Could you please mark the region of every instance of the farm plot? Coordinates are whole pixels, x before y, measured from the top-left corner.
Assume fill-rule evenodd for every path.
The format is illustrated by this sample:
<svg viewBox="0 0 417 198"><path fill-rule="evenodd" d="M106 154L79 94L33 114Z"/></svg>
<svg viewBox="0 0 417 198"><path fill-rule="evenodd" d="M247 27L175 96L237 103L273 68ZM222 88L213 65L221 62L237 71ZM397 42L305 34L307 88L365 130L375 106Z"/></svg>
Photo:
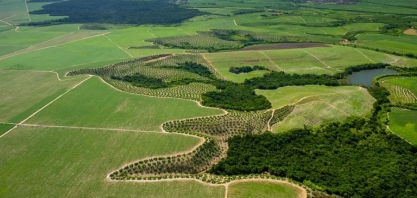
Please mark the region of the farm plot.
<svg viewBox="0 0 417 198"><path fill-rule="evenodd" d="M304 190L297 187L289 184L276 182L260 181L240 181L229 184L228 189L228 193L227 198L240 198L253 197L274 198L278 197L281 198L302 198L306 197Z"/></svg>
<svg viewBox="0 0 417 198"><path fill-rule="evenodd" d="M403 110L397 110L389 113L389 126L390 130L401 137L405 139L411 143L415 145L417 145L417 122L416 124L417 116L417 111Z"/></svg>
<svg viewBox="0 0 417 198"><path fill-rule="evenodd" d="M379 81L381 85L382 85L386 88L387 88L390 93L388 97L392 103L396 104L401 103L416 103L417 101L417 97L414 91L414 93L409 89L413 89L416 87L409 87L408 85L406 89L405 86L407 82L405 82L407 78L392 78L394 79L389 79L385 80L383 79ZM415 84L415 79L414 82Z"/></svg>
<svg viewBox="0 0 417 198"><path fill-rule="evenodd" d="M222 113L222 110L199 107L195 102L177 99L167 98L156 98L131 94L118 91L113 89L95 77L89 80L52 104L26 122L31 124L52 125L107 128L128 129L154 131L159 131L161 124L169 120L214 115Z"/></svg>
<svg viewBox="0 0 417 198"><path fill-rule="evenodd" d="M191 149L200 141L196 138L166 133L122 132L67 129L20 127L0 139L1 158L0 165L0 184L0 197L138 197L223 197L225 192L224 186L208 186L197 182L181 181L151 183L127 182L116 182L106 180L106 175L124 164L146 157L173 154Z"/></svg>
<svg viewBox="0 0 417 198"><path fill-rule="evenodd" d="M231 67L260 65L276 71L283 71L288 73L309 74L334 74L342 71L347 67L361 64L381 62L386 63L394 63L411 65L412 62L405 62L397 57L391 56L385 54L362 49L357 49L349 47L337 46L333 46L329 47L315 47L299 49L265 50L226 52L212 53L203 55L217 70L224 78L237 82L241 82L250 77L262 75L262 73L254 75L238 75L228 72L229 68Z"/></svg>
<svg viewBox="0 0 417 198"><path fill-rule="evenodd" d="M11 57L0 61L0 68L7 69L22 69L29 70L27 69L42 70L52 70L56 69L100 60L100 61L124 58L129 58L130 56L116 46L106 38L103 36L98 36L93 38L78 41L55 47L51 47L29 53Z"/></svg>
<svg viewBox="0 0 417 198"><path fill-rule="evenodd" d="M358 40L357 45L364 46L377 49L406 54L407 53L417 54L417 42L415 38L415 36L394 36L375 34L362 34L358 36Z"/></svg>
<svg viewBox="0 0 417 198"><path fill-rule="evenodd" d="M278 68L263 54L257 51L237 51L235 52L226 52L216 53L202 54L202 56L206 58L207 62L214 67L215 67L217 72L221 75L227 80L238 82L242 82L248 77L254 77L261 76L267 72L261 71L253 72L245 74L236 74L229 72L229 67L250 66L256 66L254 65L264 66L273 70L278 70Z"/></svg>
<svg viewBox="0 0 417 198"><path fill-rule="evenodd" d="M403 87L409 90L410 90L410 92L416 96L417 96L417 77L408 77L406 78L396 78L388 80L387 83L392 84L394 85Z"/></svg>
<svg viewBox="0 0 417 198"><path fill-rule="evenodd" d="M12 71L0 70L0 122L9 122L18 123L51 101L71 87L79 83L84 77L62 81L58 81L56 74L50 72L22 71Z"/></svg>
<svg viewBox="0 0 417 198"><path fill-rule="evenodd" d="M277 90L256 90L257 94L265 95L272 104L274 109L285 105L295 105L294 110L282 121L276 124L272 127L274 132L281 132L295 128L301 128L304 126L317 126L323 123L333 121L341 121L350 116L364 116L371 111L375 99L363 88L351 86L349 87L337 87L315 86L304 86L300 87L294 86L278 88Z"/></svg>

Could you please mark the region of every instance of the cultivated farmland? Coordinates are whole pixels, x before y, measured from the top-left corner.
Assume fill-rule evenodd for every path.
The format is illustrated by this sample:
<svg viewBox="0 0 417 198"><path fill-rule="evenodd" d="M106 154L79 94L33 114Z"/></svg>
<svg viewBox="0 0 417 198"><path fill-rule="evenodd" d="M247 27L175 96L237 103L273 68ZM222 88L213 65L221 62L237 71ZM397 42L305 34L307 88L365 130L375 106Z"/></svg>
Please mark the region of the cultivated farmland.
<svg viewBox="0 0 417 198"><path fill-rule="evenodd" d="M159 131L161 124L170 120L221 114L221 110L205 108L199 107L196 102L167 98L154 98L126 93L114 89L105 84L97 78L93 78L88 80L78 87L39 113L27 122L30 124L87 127L125 129L152 131Z"/></svg>
<svg viewBox="0 0 417 198"><path fill-rule="evenodd" d="M416 91L417 43L412 31L417 28L416 3L410 0L324 1L252 0L232 1L228 0L144 1L90 0L53 1L31 0L0 0L0 150L0 197L275 197L411 197L417 195L416 152L412 144L416 144ZM348 80L351 73L377 68L397 69L399 74L376 78L372 87L352 86Z"/></svg>

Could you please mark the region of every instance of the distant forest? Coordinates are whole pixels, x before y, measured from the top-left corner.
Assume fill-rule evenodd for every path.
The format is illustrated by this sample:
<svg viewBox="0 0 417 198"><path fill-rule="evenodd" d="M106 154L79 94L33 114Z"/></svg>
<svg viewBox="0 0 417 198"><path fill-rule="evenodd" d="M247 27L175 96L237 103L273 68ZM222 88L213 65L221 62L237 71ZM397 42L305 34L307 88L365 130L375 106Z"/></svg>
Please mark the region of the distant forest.
<svg viewBox="0 0 417 198"><path fill-rule="evenodd" d="M196 9L189 9L183 8L176 4L171 3L167 0L153 0L149 1L139 0L135 1L113 0L73 0L69 1L59 1L59 2L43 6L43 10L32 11L31 14L49 14L53 16L68 16L67 18L50 21L30 23L33 25L45 25L57 23L99 23L122 24L168 24L179 23L189 18L203 14L203 13ZM30 2L55 2L55 0L33 0Z"/></svg>

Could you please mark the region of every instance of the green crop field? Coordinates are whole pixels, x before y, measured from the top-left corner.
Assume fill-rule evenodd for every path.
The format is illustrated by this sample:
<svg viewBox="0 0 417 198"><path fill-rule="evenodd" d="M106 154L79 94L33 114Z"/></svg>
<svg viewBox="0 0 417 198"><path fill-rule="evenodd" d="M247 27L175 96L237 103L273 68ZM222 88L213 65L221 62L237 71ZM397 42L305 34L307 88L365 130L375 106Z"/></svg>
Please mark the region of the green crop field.
<svg viewBox="0 0 417 198"><path fill-rule="evenodd" d="M410 142L415 145L417 145L417 122L416 124L417 116L417 111L401 110L397 110L399 111L394 111L389 113L389 121L390 119L389 125L390 129L396 134Z"/></svg>
<svg viewBox="0 0 417 198"><path fill-rule="evenodd" d="M282 198L293 198L304 197L301 194L300 189L297 188L288 184L263 181L245 181L233 183L229 185L228 194L227 198L254 198L258 197L269 198L273 198L277 197Z"/></svg>
<svg viewBox="0 0 417 198"><path fill-rule="evenodd" d="M174 197L224 197L224 187L207 186L201 183L180 181L174 182L143 183L129 182L111 182L106 180L107 174L127 163L146 157L171 154L184 151L191 148L198 143L198 139L181 135L139 132L121 132L59 129L20 127L0 139L1 156L0 167L0 184L0 197Z"/></svg>
<svg viewBox="0 0 417 198"><path fill-rule="evenodd" d="M364 116L370 112L375 99L363 88L353 86L345 87L335 87L317 86L291 86L280 88L276 90L257 90L256 93L267 97L272 104L273 108L278 108L287 105L296 105L293 111L287 118L273 126L274 132L282 132L290 129L303 127L304 125L309 126L317 126L324 123L334 121L341 121L350 116Z"/></svg>
<svg viewBox="0 0 417 198"><path fill-rule="evenodd" d="M220 110L199 107L195 102L185 100L166 98L157 98L130 94L115 90L102 82L96 77L88 80L40 112L26 123L35 124L40 124L66 126L130 129L152 131L160 131L160 125L169 120L180 119L221 114Z"/></svg>
<svg viewBox="0 0 417 198"><path fill-rule="evenodd" d="M12 71L0 70L0 118L0 122L11 122L16 123L20 122L64 92L81 81L85 77L61 81L58 80L56 74L48 72L42 72Z"/></svg>

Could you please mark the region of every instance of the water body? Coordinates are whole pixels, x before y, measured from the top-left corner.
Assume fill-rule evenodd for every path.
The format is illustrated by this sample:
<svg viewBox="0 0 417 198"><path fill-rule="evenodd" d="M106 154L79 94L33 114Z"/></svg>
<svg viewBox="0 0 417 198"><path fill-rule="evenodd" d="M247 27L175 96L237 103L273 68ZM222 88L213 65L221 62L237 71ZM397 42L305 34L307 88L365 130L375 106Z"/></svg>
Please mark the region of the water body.
<svg viewBox="0 0 417 198"><path fill-rule="evenodd" d="M349 82L353 84L368 86L372 86L372 79L377 76L391 74L398 74L399 72L393 69L381 68L382 69L363 70L358 72L354 72L348 79Z"/></svg>

